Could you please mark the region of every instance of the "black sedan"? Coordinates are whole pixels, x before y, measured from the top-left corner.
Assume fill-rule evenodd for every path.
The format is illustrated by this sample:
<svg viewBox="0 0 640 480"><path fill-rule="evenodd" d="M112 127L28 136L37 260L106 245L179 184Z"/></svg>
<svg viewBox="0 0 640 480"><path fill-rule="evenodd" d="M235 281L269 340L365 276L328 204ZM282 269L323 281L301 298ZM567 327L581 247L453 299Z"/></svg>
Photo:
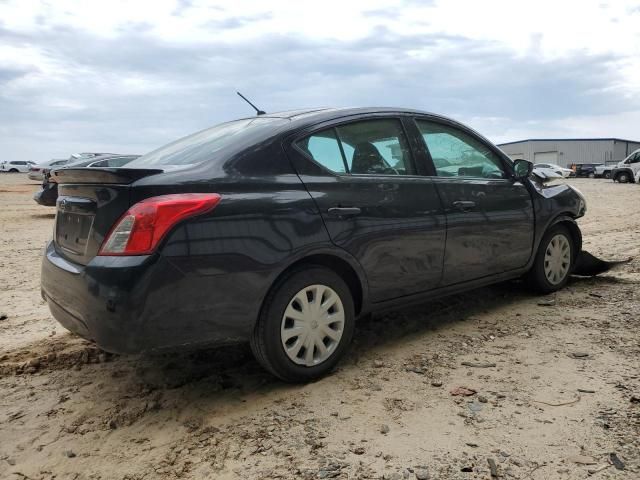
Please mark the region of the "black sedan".
<svg viewBox="0 0 640 480"><path fill-rule="evenodd" d="M379 108L297 110L231 121L186 137L134 160L123 168L63 169L52 172L59 189L54 239L47 245L42 268L42 293L56 319L66 328L112 352L133 353L249 340L256 358L269 371L287 381L306 381L322 375L335 366L351 342L356 318L375 311L462 292L496 282L523 277L538 291L551 292L565 286L581 246L581 234L575 220L585 214L585 198L569 185L540 185L530 178L531 164L522 160L513 162L499 149L470 128L448 118L414 110Z"/></svg>

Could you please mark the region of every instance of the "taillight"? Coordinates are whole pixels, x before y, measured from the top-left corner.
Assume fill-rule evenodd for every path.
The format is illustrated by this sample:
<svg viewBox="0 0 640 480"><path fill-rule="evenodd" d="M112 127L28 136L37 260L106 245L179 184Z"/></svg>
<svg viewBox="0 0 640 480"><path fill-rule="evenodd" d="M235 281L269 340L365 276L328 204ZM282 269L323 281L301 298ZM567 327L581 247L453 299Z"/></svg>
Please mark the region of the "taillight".
<svg viewBox="0 0 640 480"><path fill-rule="evenodd" d="M103 243L98 254L102 256L125 255L144 255L152 253L169 230L180 221L212 210L219 202L222 197L218 194L205 194L194 193L190 194L173 194L151 197L141 201L132 206L119 220L110 231Z"/></svg>

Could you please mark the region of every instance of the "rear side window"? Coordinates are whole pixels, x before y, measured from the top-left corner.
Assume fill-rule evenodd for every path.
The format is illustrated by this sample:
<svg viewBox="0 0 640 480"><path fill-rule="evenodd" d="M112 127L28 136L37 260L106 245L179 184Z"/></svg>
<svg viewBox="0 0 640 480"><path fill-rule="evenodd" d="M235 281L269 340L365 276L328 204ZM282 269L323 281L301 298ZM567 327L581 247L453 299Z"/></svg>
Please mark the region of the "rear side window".
<svg viewBox="0 0 640 480"><path fill-rule="evenodd" d="M395 119L377 119L350 123L318 132L297 142L297 146L317 162L332 172L340 174L344 173L372 175L410 175L414 174L409 147L400 121Z"/></svg>
<svg viewBox="0 0 640 480"><path fill-rule="evenodd" d="M306 153L318 163L334 173L346 173L345 165L335 133L334 129L328 129L314 134L298 142L298 146Z"/></svg>
<svg viewBox="0 0 640 480"><path fill-rule="evenodd" d="M120 158L116 158L110 159L107 162L107 163L109 167L119 167L125 165L131 161L132 161L132 157L118 157Z"/></svg>
<svg viewBox="0 0 640 480"><path fill-rule="evenodd" d="M96 162L90 165L92 167L110 167L114 168L116 167L120 167L129 163L135 158L132 157L115 157Z"/></svg>
<svg viewBox="0 0 640 480"><path fill-rule="evenodd" d="M415 120L423 137L433 161L438 176L454 177L506 178L504 168L498 156L483 143L464 132L449 126L433 122L421 120Z"/></svg>

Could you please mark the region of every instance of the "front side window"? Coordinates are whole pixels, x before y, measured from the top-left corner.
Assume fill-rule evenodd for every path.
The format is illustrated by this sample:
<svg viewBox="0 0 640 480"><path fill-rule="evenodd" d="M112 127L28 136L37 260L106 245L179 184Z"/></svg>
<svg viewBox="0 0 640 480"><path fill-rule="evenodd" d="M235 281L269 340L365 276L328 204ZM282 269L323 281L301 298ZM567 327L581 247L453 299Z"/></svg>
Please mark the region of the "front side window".
<svg viewBox="0 0 640 480"><path fill-rule="evenodd" d="M505 170L498 156L483 143L471 136L453 127L433 122L421 120L416 120L417 125L430 153L438 176L449 177L506 178Z"/></svg>
<svg viewBox="0 0 640 480"><path fill-rule="evenodd" d="M351 174L408 175L414 174L411 161L411 154L400 121L395 119L381 119L356 122L336 127L349 170Z"/></svg>
<svg viewBox="0 0 640 480"><path fill-rule="evenodd" d="M334 173L362 174L367 175L410 175L414 174L409 147L399 120L393 119L378 119L355 122L339 126L318 132L297 142L298 147L317 162Z"/></svg>
<svg viewBox="0 0 640 480"><path fill-rule="evenodd" d="M640 162L640 152L638 152L634 154L636 155L631 156L628 163L636 163Z"/></svg>

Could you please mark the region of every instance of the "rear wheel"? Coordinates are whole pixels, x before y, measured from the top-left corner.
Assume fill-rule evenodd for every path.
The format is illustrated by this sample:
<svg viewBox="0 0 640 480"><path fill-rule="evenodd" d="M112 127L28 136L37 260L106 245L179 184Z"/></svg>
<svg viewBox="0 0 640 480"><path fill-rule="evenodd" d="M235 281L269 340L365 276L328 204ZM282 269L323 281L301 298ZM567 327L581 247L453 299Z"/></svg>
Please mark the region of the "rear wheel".
<svg viewBox="0 0 640 480"><path fill-rule="evenodd" d="M630 180L629 174L626 172L622 172L618 174L616 178L619 183L628 183Z"/></svg>
<svg viewBox="0 0 640 480"><path fill-rule="evenodd" d="M250 341L252 350L259 363L266 369L284 381L293 382L306 382L322 376L328 372L336 365L347 349L352 339L355 321L354 304L349 287L336 273L323 267L315 266L294 270L278 282L266 298L259 318Z"/></svg>
<svg viewBox="0 0 640 480"><path fill-rule="evenodd" d="M604 178L609 179L611 178L611 172L609 171L605 171L604 174Z"/></svg>
<svg viewBox="0 0 640 480"><path fill-rule="evenodd" d="M561 225L557 225L550 228L545 234L540 244L533 266L527 276L527 281L532 288L542 293L548 293L556 291L565 286L567 282L573 266L574 256L574 245L572 237L567 228Z"/></svg>
<svg viewBox="0 0 640 480"><path fill-rule="evenodd" d="M11 168L9 171L9 173L18 173L18 170L14 168Z"/></svg>

